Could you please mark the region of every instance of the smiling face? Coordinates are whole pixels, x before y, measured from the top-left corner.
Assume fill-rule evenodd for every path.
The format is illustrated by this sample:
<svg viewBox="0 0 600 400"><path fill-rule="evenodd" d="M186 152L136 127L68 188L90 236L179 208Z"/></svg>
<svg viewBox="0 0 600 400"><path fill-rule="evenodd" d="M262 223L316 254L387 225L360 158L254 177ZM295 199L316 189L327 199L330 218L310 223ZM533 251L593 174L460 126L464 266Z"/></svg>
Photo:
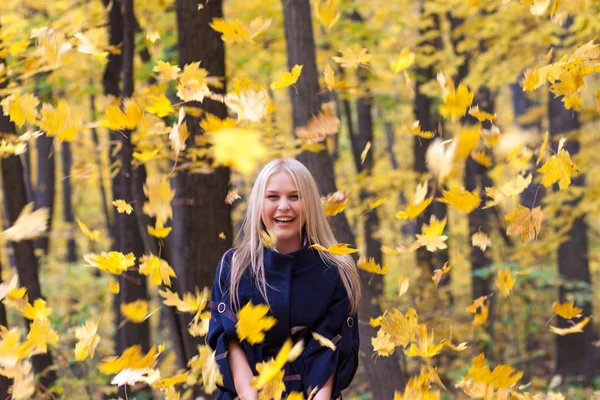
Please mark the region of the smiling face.
<svg viewBox="0 0 600 400"><path fill-rule="evenodd" d="M270 177L267 182L262 207L261 215L263 223L268 231L273 233L277 239L276 249L282 253L289 253L299 249L302 245L302 241L301 232L305 222L306 214L295 183L291 176L286 172L277 172Z"/></svg>

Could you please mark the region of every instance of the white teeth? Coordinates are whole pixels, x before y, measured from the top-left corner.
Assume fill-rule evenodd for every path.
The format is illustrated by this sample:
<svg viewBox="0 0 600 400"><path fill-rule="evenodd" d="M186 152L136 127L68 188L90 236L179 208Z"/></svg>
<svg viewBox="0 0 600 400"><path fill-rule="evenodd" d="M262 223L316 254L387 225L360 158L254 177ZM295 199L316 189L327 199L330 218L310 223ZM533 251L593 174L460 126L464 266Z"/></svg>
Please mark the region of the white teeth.
<svg viewBox="0 0 600 400"><path fill-rule="evenodd" d="M276 218L275 220L278 222L289 222L293 220L295 218Z"/></svg>

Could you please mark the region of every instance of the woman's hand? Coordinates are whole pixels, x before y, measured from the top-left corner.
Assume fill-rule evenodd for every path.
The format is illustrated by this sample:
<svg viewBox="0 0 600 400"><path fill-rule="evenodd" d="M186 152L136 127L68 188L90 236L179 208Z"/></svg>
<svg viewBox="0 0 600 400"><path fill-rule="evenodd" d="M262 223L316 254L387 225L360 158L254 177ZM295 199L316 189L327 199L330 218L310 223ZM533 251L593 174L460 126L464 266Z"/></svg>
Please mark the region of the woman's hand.
<svg viewBox="0 0 600 400"><path fill-rule="evenodd" d="M258 400L258 391L252 387L247 388L244 392L238 394L240 400Z"/></svg>
<svg viewBox="0 0 600 400"><path fill-rule="evenodd" d="M258 400L258 391L250 385L253 378L253 373L245 354L239 343L234 340L228 341L228 359L234 382L235 388L240 400Z"/></svg>
<svg viewBox="0 0 600 400"><path fill-rule="evenodd" d="M335 373L334 373L317 393L313 399L314 400L331 400L332 396L333 386L333 382Z"/></svg>

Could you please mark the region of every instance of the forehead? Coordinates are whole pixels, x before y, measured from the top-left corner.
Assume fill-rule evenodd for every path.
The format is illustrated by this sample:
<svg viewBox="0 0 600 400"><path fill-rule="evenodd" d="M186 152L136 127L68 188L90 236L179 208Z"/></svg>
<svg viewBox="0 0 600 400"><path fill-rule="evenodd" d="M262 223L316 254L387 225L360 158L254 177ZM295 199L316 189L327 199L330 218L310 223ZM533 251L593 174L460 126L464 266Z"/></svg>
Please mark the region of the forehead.
<svg viewBox="0 0 600 400"><path fill-rule="evenodd" d="M268 179L265 191L287 192L296 191L298 190L294 181L292 177L289 173L281 171L274 174Z"/></svg>

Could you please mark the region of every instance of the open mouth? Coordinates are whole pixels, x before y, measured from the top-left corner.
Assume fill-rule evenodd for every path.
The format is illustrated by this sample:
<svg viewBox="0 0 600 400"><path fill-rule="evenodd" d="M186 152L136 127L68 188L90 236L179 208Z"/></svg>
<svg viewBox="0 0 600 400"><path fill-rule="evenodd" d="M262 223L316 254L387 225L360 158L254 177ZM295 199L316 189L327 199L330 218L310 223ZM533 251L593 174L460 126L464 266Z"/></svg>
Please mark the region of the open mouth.
<svg viewBox="0 0 600 400"><path fill-rule="evenodd" d="M295 219L296 218L286 217L281 217L279 218L274 218L274 220L277 225L284 226L290 225Z"/></svg>

